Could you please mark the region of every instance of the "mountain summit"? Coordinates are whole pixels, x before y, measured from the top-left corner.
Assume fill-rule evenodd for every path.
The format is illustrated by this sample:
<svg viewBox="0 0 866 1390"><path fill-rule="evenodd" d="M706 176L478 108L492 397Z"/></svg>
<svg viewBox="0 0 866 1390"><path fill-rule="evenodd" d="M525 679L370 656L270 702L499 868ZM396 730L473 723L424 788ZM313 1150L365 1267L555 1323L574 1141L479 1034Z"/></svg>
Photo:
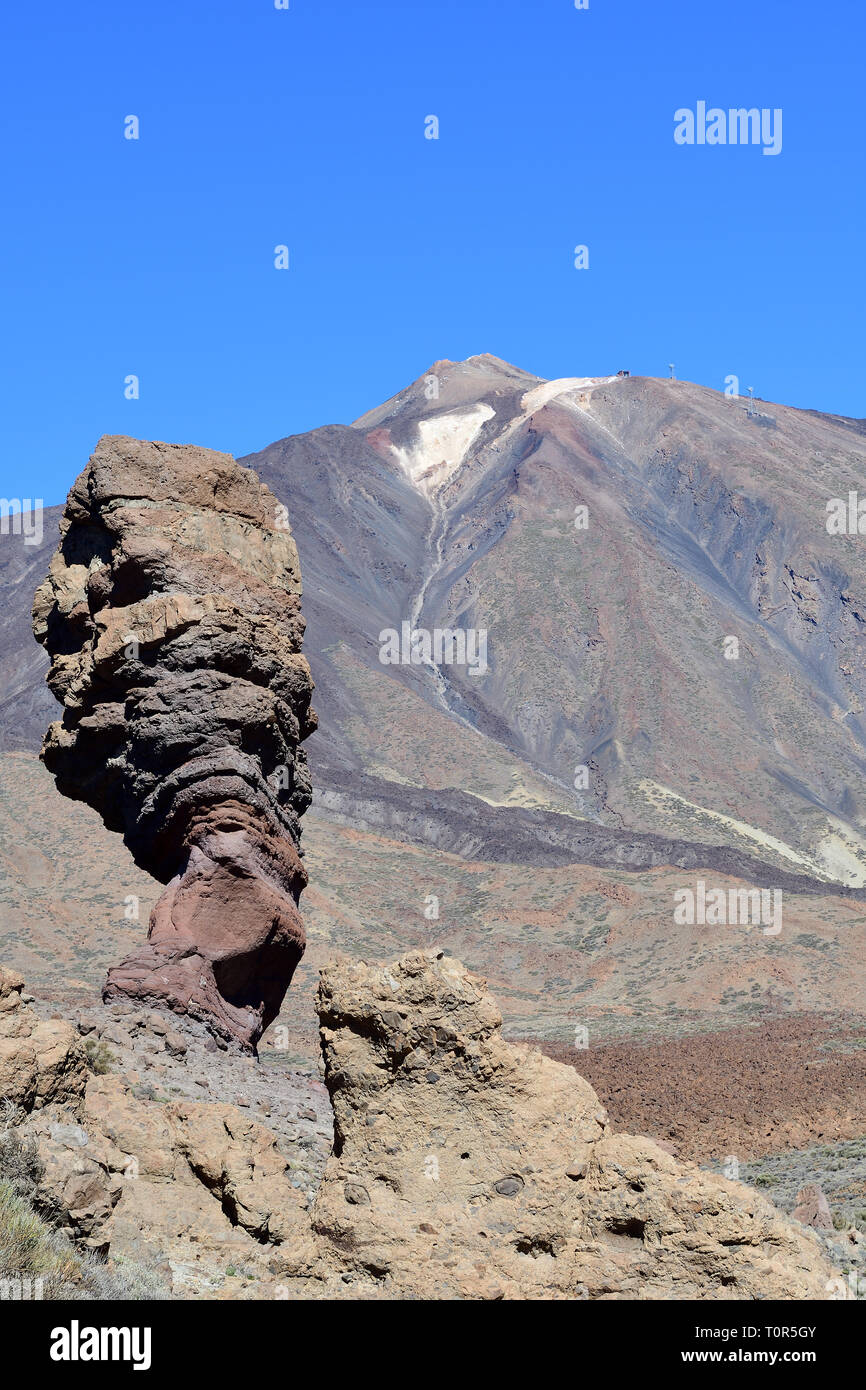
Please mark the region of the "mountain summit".
<svg viewBox="0 0 866 1390"><path fill-rule="evenodd" d="M350 784L420 804L411 793L461 790L489 805L552 812L589 824L733 850L788 872L854 886L866 881L864 822L866 567L858 535L828 532L828 508L866 486L859 424L783 406L758 405L686 382L611 375L546 381L486 354L461 362L437 361L411 385L349 426L330 426L284 440L245 460L285 502L298 524L308 595L308 653L323 693L322 718L335 733L317 783L338 797ZM486 666L380 661L381 632L419 629L486 633Z"/></svg>

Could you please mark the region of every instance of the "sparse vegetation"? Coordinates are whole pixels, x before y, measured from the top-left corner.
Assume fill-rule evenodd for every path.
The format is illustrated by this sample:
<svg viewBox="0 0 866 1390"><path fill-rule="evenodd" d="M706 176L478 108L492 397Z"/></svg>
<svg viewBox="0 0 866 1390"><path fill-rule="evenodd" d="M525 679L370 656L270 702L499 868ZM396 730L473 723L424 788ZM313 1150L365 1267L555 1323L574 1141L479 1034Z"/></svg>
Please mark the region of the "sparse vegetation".
<svg viewBox="0 0 866 1390"><path fill-rule="evenodd" d="M81 1252L69 1238L49 1220L38 1197L45 1171L34 1138L20 1135L19 1125L25 1113L4 1099L0 1116L0 1281L21 1281L13 1297L89 1300L163 1299L170 1296L157 1275L133 1261L106 1261L91 1252Z"/></svg>
<svg viewBox="0 0 866 1390"><path fill-rule="evenodd" d="M104 1041L89 1037L84 1040L84 1047L89 1067L97 1075L109 1074L117 1058Z"/></svg>
<svg viewBox="0 0 866 1390"><path fill-rule="evenodd" d="M44 1296L63 1297L66 1286L74 1289L79 1263L69 1243L37 1215L30 1202L17 1193L10 1182L3 1179L0 1183L0 1279L44 1279Z"/></svg>
<svg viewBox="0 0 866 1390"><path fill-rule="evenodd" d="M80 1253L66 1236L40 1216L26 1198L17 1194L9 1181L0 1180L0 1280L31 1281L27 1296L61 1300L160 1300L170 1296L156 1274L135 1262L125 1261L107 1262L90 1252Z"/></svg>
<svg viewBox="0 0 866 1390"><path fill-rule="evenodd" d="M15 1127L23 1116L23 1112L4 1099L0 1133L0 1182L5 1183L13 1194L29 1199L38 1187L43 1175L43 1167L38 1155L37 1145L32 1138L22 1139Z"/></svg>

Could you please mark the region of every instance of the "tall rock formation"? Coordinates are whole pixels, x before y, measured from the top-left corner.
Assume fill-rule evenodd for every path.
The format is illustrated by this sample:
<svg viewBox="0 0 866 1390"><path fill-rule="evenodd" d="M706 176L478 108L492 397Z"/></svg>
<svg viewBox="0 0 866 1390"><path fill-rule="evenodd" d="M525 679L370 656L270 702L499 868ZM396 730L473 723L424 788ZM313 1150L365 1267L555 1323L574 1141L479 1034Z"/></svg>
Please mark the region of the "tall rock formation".
<svg viewBox="0 0 866 1390"><path fill-rule="evenodd" d="M297 903L307 878L300 858L300 819L312 797L302 740L316 727L309 667L300 650L304 628L299 564L285 509L258 478L227 455L199 448L105 436L70 492L61 525L61 541L33 604L34 633L52 657L48 685L65 707L63 719L49 728L41 754L62 793L96 807L108 827L122 833L138 864L167 886L151 914L147 943L110 971L104 993L167 1007L201 1020L219 1037L252 1049L279 1007L306 942Z"/></svg>

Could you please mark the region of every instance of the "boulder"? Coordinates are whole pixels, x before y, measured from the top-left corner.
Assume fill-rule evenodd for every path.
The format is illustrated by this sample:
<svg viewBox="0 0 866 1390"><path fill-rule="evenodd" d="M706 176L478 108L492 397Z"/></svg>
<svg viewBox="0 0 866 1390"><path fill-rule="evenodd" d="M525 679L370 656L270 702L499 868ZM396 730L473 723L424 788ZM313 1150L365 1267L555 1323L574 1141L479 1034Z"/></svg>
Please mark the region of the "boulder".
<svg viewBox="0 0 866 1390"><path fill-rule="evenodd" d="M246 1269L260 1281L269 1274L276 1250L287 1241L297 1268L311 1239L306 1201L291 1183L291 1161L279 1151L275 1135L230 1104L144 1101L118 1075L91 1076L82 1102L75 1112L42 1111L25 1130L36 1142L44 1171L39 1190L40 1205L78 1240L117 1259L135 1260L171 1272L178 1293L203 1292L235 1265Z"/></svg>
<svg viewBox="0 0 866 1390"><path fill-rule="evenodd" d="M501 1037L501 1015L481 980L444 954L412 952L382 970L353 960L336 961L323 971L318 998L325 1077L335 1111L335 1145L313 1210L313 1227L332 1280L351 1279L366 1296L445 1298L811 1299L828 1297L835 1272L813 1234L792 1223L753 1190L678 1161L648 1138L614 1133L594 1091L573 1069Z"/></svg>
<svg viewBox="0 0 866 1390"><path fill-rule="evenodd" d="M831 1210L827 1199L820 1186L815 1183L808 1183L797 1192L795 1209L792 1214L794 1219L814 1229L822 1231L830 1231L834 1229Z"/></svg>
<svg viewBox="0 0 866 1390"><path fill-rule="evenodd" d="M0 1096L27 1112L54 1102L62 1103L77 1100L83 1093L87 1075L86 1058L79 1035L72 1024L63 1020L41 1020L34 1011L22 1002L23 979L16 972L0 967Z"/></svg>

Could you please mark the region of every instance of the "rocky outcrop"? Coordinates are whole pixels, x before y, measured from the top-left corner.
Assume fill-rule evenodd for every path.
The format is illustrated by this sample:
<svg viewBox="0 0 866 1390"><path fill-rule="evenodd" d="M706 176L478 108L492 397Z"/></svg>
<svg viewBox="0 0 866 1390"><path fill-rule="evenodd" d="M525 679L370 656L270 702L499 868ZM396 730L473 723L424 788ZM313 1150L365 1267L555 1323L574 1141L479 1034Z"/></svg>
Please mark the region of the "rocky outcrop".
<svg viewBox="0 0 866 1390"><path fill-rule="evenodd" d="M756 1192L678 1161L648 1138L613 1133L595 1092L573 1069L501 1038L501 1015L479 979L442 953L412 953L384 969L340 960L324 970L319 995L322 1047L335 1120L335 1144L314 1207L313 1222L326 1262L364 1296L447 1298L809 1299L830 1297L835 1272L812 1233L793 1225Z"/></svg>
<svg viewBox="0 0 866 1390"><path fill-rule="evenodd" d="M61 1019L41 1020L22 998L24 980L16 972L0 967L0 1098L25 1112L51 1104L75 1101L83 1094L87 1075L85 1055L79 1036L71 1024Z"/></svg>
<svg viewBox="0 0 866 1390"><path fill-rule="evenodd" d="M108 974L106 998L125 996L199 1018L221 1038L251 1049L277 1012L305 944L297 902L307 878L300 857L300 818L312 798L306 760L299 744L315 728L309 668L300 651L304 627L298 557L284 509L252 472L237 465L230 456L192 447L105 436L69 494L61 525L61 541L33 605L34 632L53 660L47 682L65 710L46 735L42 756L62 793L96 807L109 827L122 833L138 864L167 885L151 916L147 942Z"/></svg>
<svg viewBox="0 0 866 1390"><path fill-rule="evenodd" d="M275 1298L290 1249L293 1271L314 1265L315 1250L308 1211L330 1149L330 1106L322 1083L274 1064L258 1067L235 1049L219 1049L201 1025L119 1001L76 1013L74 1026L64 1021L70 1053L78 1059L75 1086L53 1087L50 1097L29 1112L23 1105L0 1106L0 1179L26 1179L22 1192L36 1209L81 1250L105 1255L110 1276L137 1269L164 1294L182 1298ZM3 1069L2 1078L20 1097L31 1059L21 1048ZM321 1281L297 1276L291 1296L317 1295ZM5 1248L0 1230L0 1277ZM85 1069L80 1034L89 1058Z"/></svg>
<svg viewBox="0 0 866 1390"><path fill-rule="evenodd" d="M75 1105L41 1111L26 1124L25 1134L36 1143L42 1170L38 1199L41 1209L82 1246L123 1261L133 1259L161 1272L177 1294L201 1293L229 1268L243 1266L260 1281L274 1275L273 1252L285 1241L290 1241L296 1260L311 1240L305 1199L292 1183L292 1166L270 1131L237 1107L225 1103L160 1102L143 1099L119 1075L90 1076L83 1098Z"/></svg>
<svg viewBox="0 0 866 1390"><path fill-rule="evenodd" d="M124 1071L84 1076L79 1044L69 1027L64 1067L56 1063L41 1105L19 1120L21 1139L35 1142L41 1167L37 1203L74 1241L115 1261L137 1263L157 1273L175 1296L283 1299L834 1299L854 1296L813 1231L790 1221L753 1190L679 1162L648 1138L613 1133L593 1089L571 1068L501 1038L499 1011L480 981L455 960L436 953L412 953L382 969L342 960L324 970L318 998L327 1087L333 1104L334 1144L326 1164L311 1152L326 1128L323 1087L279 1070L243 1097L234 1089L250 1080L248 1059L228 1053L215 1058L193 1024L167 1031L159 1015L115 1004L98 1035L88 1019L78 1027L119 1049L106 1060ZM23 1095L33 1055L22 1047L3 1073ZM20 981L4 978L4 1018L33 1012L19 1002ZM838 1253L842 1270L861 1258L851 1229Z"/></svg>

